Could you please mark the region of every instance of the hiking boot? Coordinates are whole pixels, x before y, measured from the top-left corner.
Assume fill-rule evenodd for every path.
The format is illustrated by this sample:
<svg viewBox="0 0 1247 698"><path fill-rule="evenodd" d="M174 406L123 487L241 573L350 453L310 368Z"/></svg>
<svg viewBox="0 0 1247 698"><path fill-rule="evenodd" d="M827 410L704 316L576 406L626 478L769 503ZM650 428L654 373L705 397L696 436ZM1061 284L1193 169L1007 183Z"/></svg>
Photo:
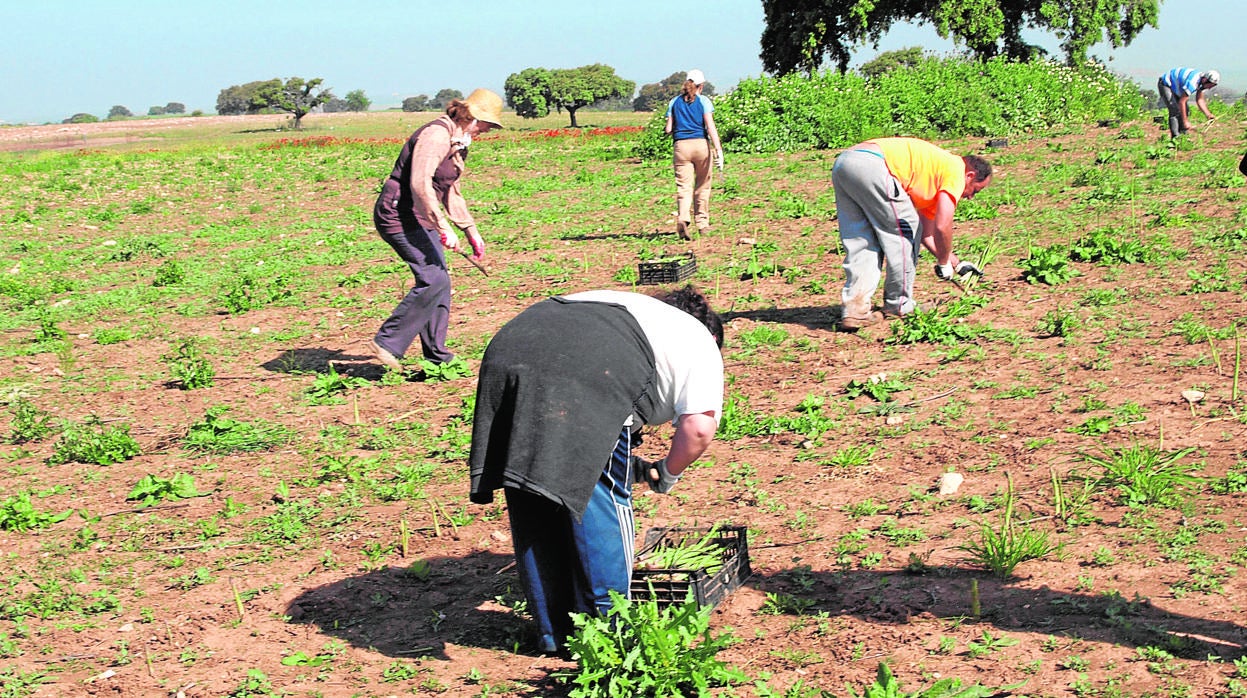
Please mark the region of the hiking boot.
<svg viewBox="0 0 1247 698"><path fill-rule="evenodd" d="M854 332L862 328L878 324L884 321L885 317L883 313L879 311L874 311L865 317L842 317L838 324L838 330L848 332Z"/></svg>
<svg viewBox="0 0 1247 698"><path fill-rule="evenodd" d="M688 224L683 221L677 221L677 232L680 237L685 240L691 240L692 237L688 229Z"/></svg>
<svg viewBox="0 0 1247 698"><path fill-rule="evenodd" d="M387 350L379 346L374 339L369 339L369 346L379 361L386 367L396 371L402 371L403 367L399 359Z"/></svg>

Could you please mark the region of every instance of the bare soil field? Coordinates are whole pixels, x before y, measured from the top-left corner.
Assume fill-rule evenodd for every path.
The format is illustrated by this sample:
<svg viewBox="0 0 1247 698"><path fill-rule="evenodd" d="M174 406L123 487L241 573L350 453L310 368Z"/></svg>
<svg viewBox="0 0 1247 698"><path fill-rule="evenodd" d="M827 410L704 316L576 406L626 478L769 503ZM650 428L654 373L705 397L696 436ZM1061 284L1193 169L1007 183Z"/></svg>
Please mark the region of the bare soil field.
<svg viewBox="0 0 1247 698"><path fill-rule="evenodd" d="M1162 234L1185 256L1136 264L1073 263L1081 275L1063 285L1030 284L1019 271L1026 247L1007 246L972 293L990 300L962 325L986 323L1001 332L947 344L895 342L892 323L849 334L835 332L841 278L834 220L826 216L775 217L777 191L811 202L829 195L829 177L785 182L783 172L829 171L835 153L780 154L730 159L711 234L681 245L668 214L621 228L609 206L579 215L599 232L490 248L488 277L454 259L455 304L450 332L464 356L476 356L497 327L552 289L627 288L616 276L636 263L636 246L695 252L704 273L696 279L728 320L727 389L753 426L774 415L797 419L808 396L834 426L815 434L780 426L717 440L671 495L637 494L638 537L653 526L746 525L753 576L712 612L712 629L741 639L719 656L758 680L717 695L800 697L860 692L884 660L909 692L951 676L1029 696L1247 696L1236 661L1247 657L1245 488L1233 485L1247 466L1247 433L1236 334L1183 336L1183 323L1230 329L1247 317L1244 258L1199 242L1201 230L1244 227L1242 194L1198 176L1171 180L1169 191L1096 209L1078 185L1032 193L1057 158L1091 170L1119 145L1115 129L1024 139L987 153L998 162L993 217L958 222L957 241L991 238L1017 220L1049 222L1030 231L1036 246L1073 240L1095 228L1119 224L1122 239ZM0 366L8 390L20 386L60 417L98 416L131 424L143 454L113 465L47 464L53 440L10 448L1 468L12 491L39 491L38 509L90 511L41 530L0 532L0 550L13 570L55 569L66 575L43 586L15 576L0 593L0 669L4 696L232 696L567 695L555 676L576 663L534 653L515 578L505 508L467 504L462 407L474 380L385 382L365 343L410 280L402 272L356 285L331 283L296 309L271 306L241 314L180 315L171 308L150 308L151 336L102 345L89 326L69 326L73 361L52 352L10 356ZM0 149L101 148L153 139L183 123L270 132L284 117L206 117L0 129ZM1133 506L1086 456L1142 445L1199 465L1180 502ZM278 422L306 438L268 451L207 456L181 447L188 430L213 404ZM1010 486L1016 519L1060 546L1000 577L983 569L966 549L986 528L999 531ZM388 456L387 469L428 458L411 435L429 435L445 458L418 497L353 500L358 464ZM362 212L349 232L369 240L370 182L286 182L281 193L308 213L348 208ZM216 382L203 390L178 390L163 367L173 337L216 338ZM126 495L146 473L193 472L203 496L141 508ZM297 396L329 368L367 383L338 404L309 405ZM1166 162L1241 151L1242 124L1225 123L1208 132L1198 150L1165 154ZM936 280L925 261L916 286L921 307L946 307L967 292ZM890 402L845 392L881 373L901 384ZM325 269L326 278L345 278L391 260L382 252ZM465 187L502 185L513 176L481 160ZM1074 312L1082 323L1064 336L1039 330L1054 311ZM1219 290L1192 293L1190 271L1220 270ZM316 510L315 526L283 518L292 498ZM937 480L951 470L966 478L956 493L938 494ZM40 599L51 621L13 608ZM656 456L669 431L658 428L644 446ZM166 217L151 224L189 232L195 225ZM199 226L233 215L205 206ZM1193 210L1197 214L1159 228L1157 218ZM107 235L75 227L83 246ZM752 258L775 273L741 273ZM23 261L13 247L0 262L7 269ZM779 241L779 252L756 252L762 239ZM109 602L101 614L66 609ZM322 444L340 441L330 466ZM672 196L662 193L652 207L665 212Z"/></svg>

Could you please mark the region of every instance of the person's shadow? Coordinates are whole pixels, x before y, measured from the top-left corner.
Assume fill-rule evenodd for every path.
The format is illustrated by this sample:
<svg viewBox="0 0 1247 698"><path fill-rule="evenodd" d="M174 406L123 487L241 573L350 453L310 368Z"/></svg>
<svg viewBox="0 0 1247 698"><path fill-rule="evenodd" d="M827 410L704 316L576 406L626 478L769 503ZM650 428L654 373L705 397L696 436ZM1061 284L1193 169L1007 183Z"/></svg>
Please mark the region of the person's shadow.
<svg viewBox="0 0 1247 698"><path fill-rule="evenodd" d="M374 381L382 379L385 370L370 353L358 354L349 354L345 350L316 347L285 350L272 359L261 364L262 368L275 373L294 374L319 374L328 373L331 367L340 375L352 377L359 377Z"/></svg>
<svg viewBox="0 0 1247 698"><path fill-rule="evenodd" d="M764 574L755 573L742 583L767 595L762 612L807 617L824 611L832 617L850 615L875 624L904 625L917 616L951 619L1016 632L1039 633L1135 647L1157 647L1181 658L1202 660L1213 654L1228 660L1244 656L1247 628L1238 623L1177 614L1144 599L1115 594L1086 594L1017 586L974 568L914 565L921 573L858 570L813 572L801 566ZM446 657L445 643L536 655L532 625L516 613L523 598L510 554L479 552L460 557L421 558L415 567L391 567L346 578L324 586L308 589L291 601L286 611L292 623L316 625L326 634L391 657Z"/></svg>
<svg viewBox="0 0 1247 698"><path fill-rule="evenodd" d="M835 329L841 316L841 305L831 305L829 306L807 306L783 308L768 308L742 311L730 310L719 313L725 324L735 319L747 319L759 322L791 324L801 325L809 329L831 331Z"/></svg>

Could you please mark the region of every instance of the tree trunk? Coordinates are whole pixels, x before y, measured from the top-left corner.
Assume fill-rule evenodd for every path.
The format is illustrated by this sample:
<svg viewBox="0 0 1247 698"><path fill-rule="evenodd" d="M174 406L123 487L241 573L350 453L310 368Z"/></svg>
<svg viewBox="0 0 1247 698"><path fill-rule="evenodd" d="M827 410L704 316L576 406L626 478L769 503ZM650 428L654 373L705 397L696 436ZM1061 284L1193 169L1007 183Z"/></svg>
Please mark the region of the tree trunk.
<svg viewBox="0 0 1247 698"><path fill-rule="evenodd" d="M579 128L576 120L576 113L577 107L566 107L570 117L570 128Z"/></svg>

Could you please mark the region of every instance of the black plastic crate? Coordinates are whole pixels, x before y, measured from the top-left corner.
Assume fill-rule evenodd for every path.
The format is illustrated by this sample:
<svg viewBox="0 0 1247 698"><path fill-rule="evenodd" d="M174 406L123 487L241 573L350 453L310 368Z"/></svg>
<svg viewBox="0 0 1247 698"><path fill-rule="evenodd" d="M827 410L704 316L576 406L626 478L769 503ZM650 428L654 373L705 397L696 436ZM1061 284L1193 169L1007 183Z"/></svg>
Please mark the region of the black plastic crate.
<svg viewBox="0 0 1247 698"><path fill-rule="evenodd" d="M746 526L724 525L717 527L713 541L722 549L723 566L711 576L705 570L677 569L634 569L630 586L631 598L642 601L655 600L660 607L685 603L691 589L693 599L702 607L715 607L732 591L738 588L752 573L749 558ZM661 546L676 546L703 538L712 529L668 528L651 528L646 532L642 549L638 553L638 559Z"/></svg>
<svg viewBox="0 0 1247 698"><path fill-rule="evenodd" d="M642 262L638 264L639 284L650 284L673 283L689 279L696 271L697 265L694 253L689 251L683 258L651 262Z"/></svg>

